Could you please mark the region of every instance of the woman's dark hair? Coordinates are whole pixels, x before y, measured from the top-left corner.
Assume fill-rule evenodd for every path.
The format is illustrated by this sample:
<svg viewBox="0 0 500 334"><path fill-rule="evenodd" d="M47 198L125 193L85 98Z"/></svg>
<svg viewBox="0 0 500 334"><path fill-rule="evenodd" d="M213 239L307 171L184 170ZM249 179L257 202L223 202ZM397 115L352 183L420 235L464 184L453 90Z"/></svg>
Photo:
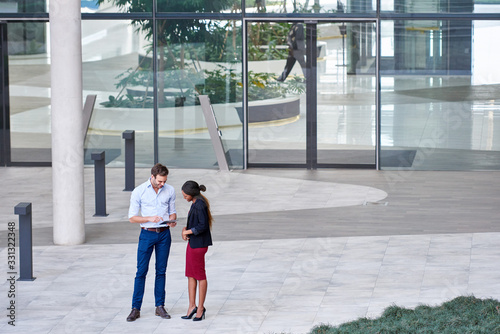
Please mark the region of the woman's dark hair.
<svg viewBox="0 0 500 334"><path fill-rule="evenodd" d="M210 205L210 204L207 198L203 195L200 193L206 191L206 187L204 185L200 185L196 182L191 180L190 181L186 181L181 188L184 193L196 199L198 199L198 198L202 200L206 203L207 207L209 224L210 228L212 227L212 223L213 219L211 214Z"/></svg>

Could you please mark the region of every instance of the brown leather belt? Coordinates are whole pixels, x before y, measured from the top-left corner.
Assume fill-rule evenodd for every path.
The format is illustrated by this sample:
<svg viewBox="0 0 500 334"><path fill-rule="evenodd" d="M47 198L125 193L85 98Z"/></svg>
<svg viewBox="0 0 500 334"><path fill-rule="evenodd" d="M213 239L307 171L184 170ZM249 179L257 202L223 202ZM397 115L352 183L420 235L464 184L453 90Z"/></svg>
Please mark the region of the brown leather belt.
<svg viewBox="0 0 500 334"><path fill-rule="evenodd" d="M157 232L155 233L160 233L164 231L169 229L169 226L165 226L167 227L150 228L143 227L141 228L148 231Z"/></svg>

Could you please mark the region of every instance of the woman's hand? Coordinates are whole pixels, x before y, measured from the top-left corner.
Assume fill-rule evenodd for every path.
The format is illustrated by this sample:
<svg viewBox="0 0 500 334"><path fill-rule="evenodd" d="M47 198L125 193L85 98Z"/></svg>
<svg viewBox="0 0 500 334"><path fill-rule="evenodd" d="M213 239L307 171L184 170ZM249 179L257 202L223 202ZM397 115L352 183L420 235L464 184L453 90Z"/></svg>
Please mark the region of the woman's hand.
<svg viewBox="0 0 500 334"><path fill-rule="evenodd" d="M182 234L182 238L185 242L186 241L190 239L188 238L186 232L185 234L186 230L186 227L183 227Z"/></svg>

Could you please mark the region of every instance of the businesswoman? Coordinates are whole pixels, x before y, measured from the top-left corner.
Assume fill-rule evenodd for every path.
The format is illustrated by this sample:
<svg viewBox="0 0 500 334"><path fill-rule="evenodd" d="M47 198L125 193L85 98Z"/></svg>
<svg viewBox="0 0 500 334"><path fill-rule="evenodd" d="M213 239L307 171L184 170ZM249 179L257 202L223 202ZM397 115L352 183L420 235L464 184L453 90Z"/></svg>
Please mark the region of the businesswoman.
<svg viewBox="0 0 500 334"><path fill-rule="evenodd" d="M208 249L212 244L211 230L212 220L209 201L200 193L206 191L206 187L194 181L186 181L182 187L183 198L192 203L188 215L187 226L183 228L182 235L183 240L188 241L186 252L186 261L185 274L188 279L189 307L186 315L181 317L184 319L190 319L194 316L193 321L200 321L204 319L206 311L204 304L207 292L207 281L205 269L205 255ZM199 296L198 305L196 305L196 299L197 287L199 287Z"/></svg>

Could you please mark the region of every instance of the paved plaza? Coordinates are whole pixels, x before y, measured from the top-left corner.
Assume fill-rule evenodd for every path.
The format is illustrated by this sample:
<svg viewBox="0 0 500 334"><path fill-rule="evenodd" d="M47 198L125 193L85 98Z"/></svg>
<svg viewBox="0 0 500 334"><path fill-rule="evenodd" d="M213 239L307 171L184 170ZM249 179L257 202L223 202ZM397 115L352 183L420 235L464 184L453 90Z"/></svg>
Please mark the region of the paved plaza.
<svg viewBox="0 0 500 334"><path fill-rule="evenodd" d="M223 172L201 169L171 169L168 181L177 191L177 208L180 224L171 231L173 240L167 271L167 292L166 307L173 319L164 320L154 315L154 265L150 267L141 317L130 324L125 319L130 311L139 229L126 220L130 193L124 190L124 169L106 168L107 217L94 217L94 168L85 168L86 244L74 246L55 246L52 241L51 168L11 168L0 168L3 197L0 206L1 232L0 267L4 276L1 287L3 313L0 332L8 333L307 333L313 326L323 323L338 324L361 317L377 317L389 305L414 307L420 304L436 305L460 295L472 295L500 299L500 209L498 205L499 172L436 172L353 170L254 169ZM187 280L184 276L184 257L186 245L180 236L189 205L180 194L180 186L189 178L205 184L215 219L212 233L215 242L206 255L208 281L207 320L195 322L180 319L187 311ZM15 281L15 297L8 297L12 286L8 279L7 256L8 222L19 222L13 208L20 202L32 202L33 209L33 281ZM137 168L136 185L148 179L149 168ZM15 327L8 324L9 304L15 302Z"/></svg>

